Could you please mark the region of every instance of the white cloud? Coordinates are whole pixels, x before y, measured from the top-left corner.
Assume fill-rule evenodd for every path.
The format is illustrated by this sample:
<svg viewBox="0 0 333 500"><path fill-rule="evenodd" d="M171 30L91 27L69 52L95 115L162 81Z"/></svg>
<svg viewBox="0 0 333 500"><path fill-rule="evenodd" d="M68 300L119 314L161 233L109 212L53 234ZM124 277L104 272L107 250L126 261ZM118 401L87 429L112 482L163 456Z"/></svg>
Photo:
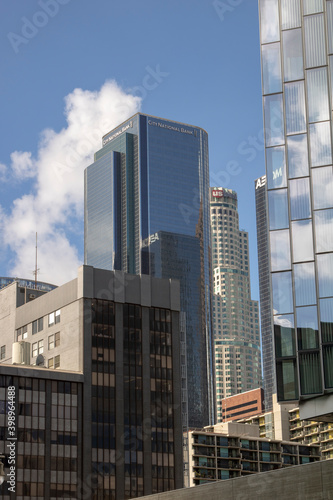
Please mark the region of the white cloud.
<svg viewBox="0 0 333 500"><path fill-rule="evenodd" d="M11 164L12 172L13 176L20 180L25 180L23 179L31 178L35 176L37 172L36 167L37 167L36 163L32 158L31 152L26 152L16 151L11 154L11 159L12 163Z"/></svg>
<svg viewBox="0 0 333 500"><path fill-rule="evenodd" d="M82 232L83 224L83 205L84 169L93 162L93 153L101 148L102 136L139 110L141 103L141 99L125 92L113 81L107 81L98 92L76 89L65 98L65 114L67 125L59 132L49 129L42 131L38 152L34 159L30 152L14 152L11 156L13 173L19 178L35 177L34 191L15 200L11 212L2 217L2 233L3 241L15 255L9 274L29 278L35 265L35 232L38 231L38 266L41 271L39 280L60 284L74 277L81 262L79 255L84 249L78 249L71 243L71 239L75 234L77 225ZM0 173L7 170L0 165Z"/></svg>

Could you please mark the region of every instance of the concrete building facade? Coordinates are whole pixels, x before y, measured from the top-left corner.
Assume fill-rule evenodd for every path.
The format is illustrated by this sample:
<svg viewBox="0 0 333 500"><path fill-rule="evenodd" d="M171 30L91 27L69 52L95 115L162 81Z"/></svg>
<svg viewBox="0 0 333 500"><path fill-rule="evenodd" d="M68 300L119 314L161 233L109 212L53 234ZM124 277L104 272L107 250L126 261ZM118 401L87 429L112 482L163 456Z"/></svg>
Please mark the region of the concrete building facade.
<svg viewBox="0 0 333 500"><path fill-rule="evenodd" d="M8 359L0 365L2 418L0 450L4 450L6 468L8 464L7 405L9 387L15 386L16 396L17 434L20 438L16 451L17 474L16 481L18 498L35 497L49 499L62 497L75 498L87 498L82 490L83 483L89 478L90 484L89 498L127 499L183 486L180 344L180 299L178 282L96 269L84 265L79 271L77 279L25 303L23 297L29 297L28 290L21 291L17 282L0 291L0 305L9 313L0 315L0 332L6 331L11 344L17 345L18 334L28 333L19 343L27 344L31 351L31 363L39 363L39 368L21 364L11 365L13 359ZM4 498L8 498L8 481L4 482L0 490Z"/></svg>
<svg viewBox="0 0 333 500"><path fill-rule="evenodd" d="M210 202L212 238L213 299L213 316L215 351L216 389L217 415L218 422L222 420L222 399L233 395L260 387L262 382L261 371L259 316L258 302L251 300L249 256L248 245L248 233L239 229L239 219L237 207L237 194L232 190L215 187L210 189Z"/></svg>
<svg viewBox="0 0 333 500"><path fill-rule="evenodd" d="M231 422L208 427L202 431L193 431L189 433L190 458L190 486L195 486L209 482L224 479L230 479L243 476L311 462L320 461L319 447L315 445L297 445L288 441L282 441L264 438L260 438L258 426Z"/></svg>
<svg viewBox="0 0 333 500"><path fill-rule="evenodd" d="M289 411L293 410L293 404L287 403L277 403L277 394L273 394L272 401L273 403L272 410L238 420L241 423L245 423L259 426L259 436L271 439L275 439L283 441L291 441Z"/></svg>
<svg viewBox="0 0 333 500"><path fill-rule="evenodd" d="M301 420L300 417L299 408L295 408L289 411L290 431L290 440L294 442L305 444L317 444L320 448L322 460L333 459L333 423L312 421L308 420Z"/></svg>

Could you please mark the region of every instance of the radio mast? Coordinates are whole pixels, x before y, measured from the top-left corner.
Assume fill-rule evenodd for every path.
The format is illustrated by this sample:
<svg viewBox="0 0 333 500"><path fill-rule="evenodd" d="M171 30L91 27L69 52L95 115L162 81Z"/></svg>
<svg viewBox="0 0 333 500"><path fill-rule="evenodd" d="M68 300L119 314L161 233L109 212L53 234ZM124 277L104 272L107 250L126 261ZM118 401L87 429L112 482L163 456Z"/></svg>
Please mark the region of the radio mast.
<svg viewBox="0 0 333 500"><path fill-rule="evenodd" d="M39 268L38 270L37 266L37 249L38 251L37 244L37 231L36 233L36 238L35 255L35 269L33 273L35 278L35 289L37 289L37 280Z"/></svg>

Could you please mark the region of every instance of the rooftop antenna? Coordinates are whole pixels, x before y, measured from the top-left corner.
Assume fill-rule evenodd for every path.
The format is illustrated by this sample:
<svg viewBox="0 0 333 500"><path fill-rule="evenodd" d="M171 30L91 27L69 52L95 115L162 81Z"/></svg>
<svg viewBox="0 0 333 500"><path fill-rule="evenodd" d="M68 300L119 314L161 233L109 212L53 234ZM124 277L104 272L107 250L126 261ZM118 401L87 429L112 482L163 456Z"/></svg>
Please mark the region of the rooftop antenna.
<svg viewBox="0 0 333 500"><path fill-rule="evenodd" d="M36 239L35 256L35 269L33 273L35 277L35 289L37 289L37 280L39 269L37 267L37 231L36 233Z"/></svg>

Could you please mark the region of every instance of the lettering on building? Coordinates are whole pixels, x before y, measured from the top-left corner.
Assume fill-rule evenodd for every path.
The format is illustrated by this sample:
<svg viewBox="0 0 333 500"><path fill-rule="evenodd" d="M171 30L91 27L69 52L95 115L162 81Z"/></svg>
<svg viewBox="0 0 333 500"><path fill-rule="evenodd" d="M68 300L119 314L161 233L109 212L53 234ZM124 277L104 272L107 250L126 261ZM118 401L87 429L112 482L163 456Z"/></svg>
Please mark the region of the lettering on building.
<svg viewBox="0 0 333 500"><path fill-rule="evenodd" d="M235 199L237 199L237 194L233 191L229 189L225 188L221 189L215 190L212 190L212 197L218 198L227 197Z"/></svg>
<svg viewBox="0 0 333 500"><path fill-rule="evenodd" d="M160 122L152 121L153 120L148 120L148 125L166 129L182 133L189 135L197 136L197 131L195 130L186 129L182 127L178 127L177 125L171 125Z"/></svg>
<svg viewBox="0 0 333 500"><path fill-rule="evenodd" d="M122 127L122 128L112 135L108 137L103 140L103 146L104 146L109 142L120 135L128 129L133 127L133 123L131 120L130 122Z"/></svg>
<svg viewBox="0 0 333 500"><path fill-rule="evenodd" d="M279 167L281 168L275 170L274 172L273 170L273 180L278 179L276 178L281 177L283 176L282 167Z"/></svg>
<svg viewBox="0 0 333 500"><path fill-rule="evenodd" d="M255 188L257 191L257 189L266 185L266 175L262 176L261 178L257 179Z"/></svg>
<svg viewBox="0 0 333 500"><path fill-rule="evenodd" d="M150 244L155 242L159 240L160 239L159 236L158 232L155 233L151 235L142 242L142 246L143 248L149 246Z"/></svg>

